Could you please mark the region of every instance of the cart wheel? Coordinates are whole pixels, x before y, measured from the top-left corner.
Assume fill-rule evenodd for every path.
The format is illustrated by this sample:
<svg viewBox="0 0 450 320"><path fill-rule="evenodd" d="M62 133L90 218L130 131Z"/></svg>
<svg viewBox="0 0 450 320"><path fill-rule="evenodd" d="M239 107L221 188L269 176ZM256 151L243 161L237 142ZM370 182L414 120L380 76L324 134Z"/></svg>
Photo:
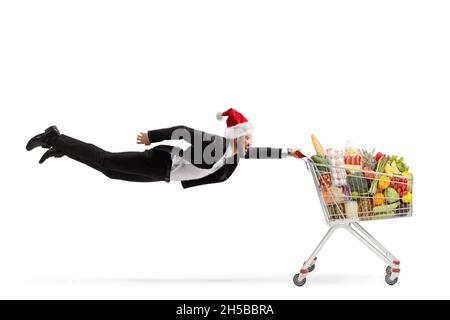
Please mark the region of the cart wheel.
<svg viewBox="0 0 450 320"><path fill-rule="evenodd" d="M391 274L392 273L392 269L389 265L386 269L386 274Z"/></svg>
<svg viewBox="0 0 450 320"><path fill-rule="evenodd" d="M296 274L293 279L294 284L299 287L302 287L306 282L306 278L305 278L300 281L299 280L299 276L301 275L297 274Z"/></svg>
<svg viewBox="0 0 450 320"><path fill-rule="evenodd" d="M391 273L388 273L385 278L386 283L391 286L395 285L398 281L398 277L393 280L390 279L391 275Z"/></svg>

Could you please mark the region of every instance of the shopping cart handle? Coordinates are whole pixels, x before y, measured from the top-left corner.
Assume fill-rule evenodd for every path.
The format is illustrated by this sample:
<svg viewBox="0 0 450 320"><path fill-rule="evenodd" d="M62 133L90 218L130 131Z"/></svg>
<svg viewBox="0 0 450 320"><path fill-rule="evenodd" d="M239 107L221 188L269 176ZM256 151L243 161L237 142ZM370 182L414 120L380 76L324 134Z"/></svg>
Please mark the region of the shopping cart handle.
<svg viewBox="0 0 450 320"><path fill-rule="evenodd" d="M296 157L300 158L301 159L306 157L307 156L303 154L300 150L296 150L295 153Z"/></svg>

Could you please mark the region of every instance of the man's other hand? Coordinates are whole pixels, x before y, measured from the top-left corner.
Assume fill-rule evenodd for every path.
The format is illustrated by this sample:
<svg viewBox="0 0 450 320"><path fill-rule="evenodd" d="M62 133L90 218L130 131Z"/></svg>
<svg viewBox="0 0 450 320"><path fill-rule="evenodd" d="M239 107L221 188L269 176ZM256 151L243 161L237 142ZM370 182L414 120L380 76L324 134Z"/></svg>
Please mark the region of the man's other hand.
<svg viewBox="0 0 450 320"><path fill-rule="evenodd" d="M147 133L143 132L140 132L137 137L136 143L139 144L150 145L150 141Z"/></svg>

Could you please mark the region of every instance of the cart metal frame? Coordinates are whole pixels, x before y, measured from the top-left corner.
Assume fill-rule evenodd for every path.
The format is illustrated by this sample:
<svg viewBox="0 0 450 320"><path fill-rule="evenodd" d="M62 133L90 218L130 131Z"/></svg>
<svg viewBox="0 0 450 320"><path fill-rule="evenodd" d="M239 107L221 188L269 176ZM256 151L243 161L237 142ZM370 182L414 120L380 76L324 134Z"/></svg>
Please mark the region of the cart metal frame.
<svg viewBox="0 0 450 320"><path fill-rule="evenodd" d="M325 216L327 222L330 227L325 235L308 259L304 263L299 273L295 275L293 280L296 286L301 286L305 285L308 274L312 272L315 268L318 256L320 252L336 230L341 229L347 230L350 233L384 262L387 266L385 280L388 285L395 285L398 281L400 273L400 261L375 238L358 223L360 219L353 219L331 220L329 214L326 204L322 200L320 192L320 182L317 175L318 170L316 164L310 159L306 157L301 158L306 162L307 169L312 173L313 178ZM412 203L409 214L404 216L412 216Z"/></svg>

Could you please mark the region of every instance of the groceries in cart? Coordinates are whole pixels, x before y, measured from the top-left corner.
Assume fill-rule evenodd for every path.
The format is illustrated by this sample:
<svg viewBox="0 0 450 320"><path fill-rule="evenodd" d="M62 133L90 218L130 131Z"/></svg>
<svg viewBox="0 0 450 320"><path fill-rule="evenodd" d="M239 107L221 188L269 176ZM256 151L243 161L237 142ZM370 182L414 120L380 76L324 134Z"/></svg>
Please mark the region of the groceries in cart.
<svg viewBox="0 0 450 320"><path fill-rule="evenodd" d="M325 150L316 137L312 135L312 141L317 154L311 157L311 166L314 172L317 190L328 215L329 222L347 220L360 221L409 216L412 214L412 187L413 177L403 157L392 155L387 155L380 152L370 151L356 147L353 143L348 142L344 150L329 149Z"/></svg>

